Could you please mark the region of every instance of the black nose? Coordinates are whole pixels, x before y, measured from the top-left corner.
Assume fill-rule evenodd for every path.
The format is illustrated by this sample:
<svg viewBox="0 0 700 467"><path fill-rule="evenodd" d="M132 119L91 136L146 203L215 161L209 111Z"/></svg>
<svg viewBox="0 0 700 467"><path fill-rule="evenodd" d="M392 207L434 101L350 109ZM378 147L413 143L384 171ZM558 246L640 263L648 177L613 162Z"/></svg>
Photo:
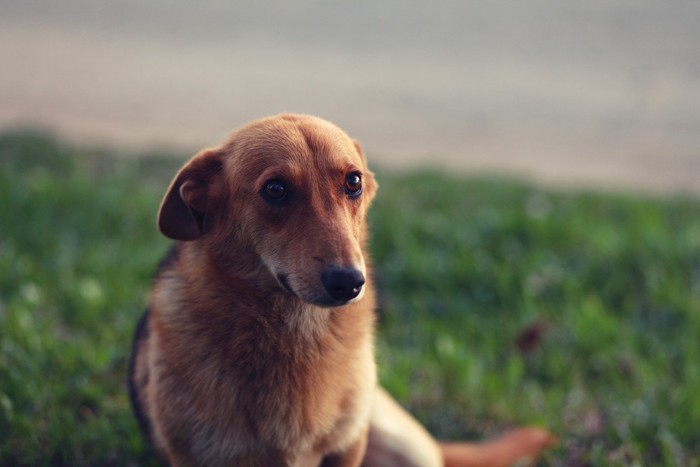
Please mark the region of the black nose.
<svg viewBox="0 0 700 467"><path fill-rule="evenodd" d="M328 267L321 275L321 280L327 292L332 299L338 302L346 302L358 296L365 282L364 276L359 270L352 268Z"/></svg>

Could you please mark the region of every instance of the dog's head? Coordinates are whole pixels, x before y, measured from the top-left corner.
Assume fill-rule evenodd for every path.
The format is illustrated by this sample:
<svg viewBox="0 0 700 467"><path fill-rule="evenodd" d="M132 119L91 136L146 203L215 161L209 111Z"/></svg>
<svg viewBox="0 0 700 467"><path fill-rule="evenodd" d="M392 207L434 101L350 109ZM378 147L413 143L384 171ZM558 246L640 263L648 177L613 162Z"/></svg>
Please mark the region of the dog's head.
<svg viewBox="0 0 700 467"><path fill-rule="evenodd" d="M292 115L282 115L256 121L233 133L221 147L201 151L183 167L173 181L161 205L158 221L161 232L171 239L200 242L210 260L218 263L222 271L234 275L246 267L272 279L269 284L280 287L305 302L321 306L340 306L362 297L366 274L363 246L366 228L365 215L378 186L369 170L360 146L335 125L316 117Z"/></svg>

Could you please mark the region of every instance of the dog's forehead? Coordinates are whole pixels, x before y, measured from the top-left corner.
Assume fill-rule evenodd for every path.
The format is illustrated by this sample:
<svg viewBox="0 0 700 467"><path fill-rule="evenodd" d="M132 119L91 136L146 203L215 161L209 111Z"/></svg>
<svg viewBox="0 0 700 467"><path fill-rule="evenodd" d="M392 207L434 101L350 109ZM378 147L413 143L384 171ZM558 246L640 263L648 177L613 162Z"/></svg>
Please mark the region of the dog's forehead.
<svg viewBox="0 0 700 467"><path fill-rule="evenodd" d="M282 116L255 122L234 133L226 144L228 153L232 156L229 163L246 172L260 172L271 167L277 167L295 172L302 170L315 170L323 171L346 170L350 167L363 169L363 161L349 136L330 122L314 117Z"/></svg>

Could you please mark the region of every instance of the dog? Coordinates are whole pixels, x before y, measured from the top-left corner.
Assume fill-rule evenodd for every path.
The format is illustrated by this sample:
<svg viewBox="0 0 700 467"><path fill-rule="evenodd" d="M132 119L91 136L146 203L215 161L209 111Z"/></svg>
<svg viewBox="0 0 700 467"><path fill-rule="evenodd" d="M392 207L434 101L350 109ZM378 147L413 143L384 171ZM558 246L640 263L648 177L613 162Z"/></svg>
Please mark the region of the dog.
<svg viewBox="0 0 700 467"><path fill-rule="evenodd" d="M141 427L155 449L172 466L375 466L505 465L532 460L554 440L547 431L532 427L518 429L484 444L438 443L378 385L374 358L375 294L371 279L371 264L366 249L368 234L366 215L378 187L359 144L330 122L311 116L284 114L255 121L232 133L221 146L200 151L176 174L159 208L159 231L176 242L154 278L148 309L137 326L130 362L129 390L132 406Z"/></svg>

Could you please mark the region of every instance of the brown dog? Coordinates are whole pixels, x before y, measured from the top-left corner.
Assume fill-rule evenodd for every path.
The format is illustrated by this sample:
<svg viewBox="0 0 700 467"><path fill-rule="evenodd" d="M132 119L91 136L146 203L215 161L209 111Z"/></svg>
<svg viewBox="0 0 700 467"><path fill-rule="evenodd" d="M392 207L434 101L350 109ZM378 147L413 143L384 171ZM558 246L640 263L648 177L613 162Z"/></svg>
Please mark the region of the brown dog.
<svg viewBox="0 0 700 467"><path fill-rule="evenodd" d="M377 385L373 351L374 297L365 245L367 237L365 215L378 187L359 146L333 124L311 116L280 115L251 123L232 134L222 146L197 153L177 174L161 205L158 222L162 234L178 241L158 271L152 290L149 307L137 330L131 362L130 394L139 422L158 452L174 466L249 466L382 465L506 465L537 454L552 441L546 432L533 428L520 429L486 445L438 444Z"/></svg>

